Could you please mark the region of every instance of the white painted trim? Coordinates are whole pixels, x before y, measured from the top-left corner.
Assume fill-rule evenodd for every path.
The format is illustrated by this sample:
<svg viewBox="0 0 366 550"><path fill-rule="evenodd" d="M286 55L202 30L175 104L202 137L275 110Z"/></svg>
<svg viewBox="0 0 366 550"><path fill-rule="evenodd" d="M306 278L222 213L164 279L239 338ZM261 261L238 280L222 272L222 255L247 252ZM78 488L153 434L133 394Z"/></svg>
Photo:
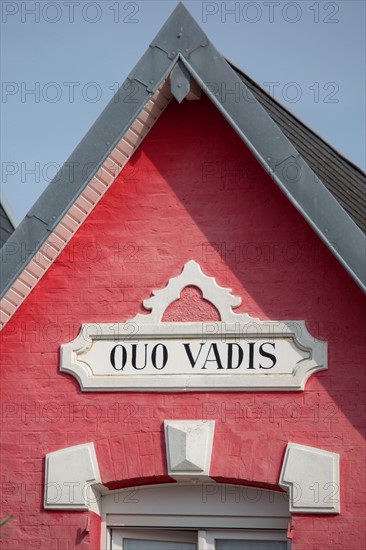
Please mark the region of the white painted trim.
<svg viewBox="0 0 366 550"><path fill-rule="evenodd" d="M239 307L242 298L231 295L231 289L220 287L214 277L209 277L203 273L198 263L193 260L189 260L183 267L181 273L177 276L170 279L165 287L161 289L153 291L151 297L143 302L144 308L151 311L149 315L144 315L138 314L133 320L138 324L149 324L149 325L161 323L165 311L174 301L178 300L183 289L188 286L195 286L201 290L203 298L213 304L218 311L222 322L227 322L238 320L238 316L232 312L232 308ZM242 322L246 321L248 322L259 321L243 313L240 317Z"/></svg>
<svg viewBox="0 0 366 550"><path fill-rule="evenodd" d="M200 531L200 540L203 544L198 546L198 550L216 550L216 545L215 543L217 539L233 540L262 541L272 542L274 541L286 543L287 541L286 532L269 531L259 530L253 531L249 530L243 531L235 530L208 530L206 531Z"/></svg>
<svg viewBox="0 0 366 550"><path fill-rule="evenodd" d="M196 550L215 550L216 546L216 540L226 540L280 542L287 543L286 531L279 532L275 531L253 530L229 530L225 529L219 530L197 530L193 531L160 529L148 529L142 528L138 529L114 528L111 533L112 545L108 547L112 550L123 550L124 546L123 539L132 539L154 541L167 541L177 543L189 543L194 544Z"/></svg>
<svg viewBox="0 0 366 550"><path fill-rule="evenodd" d="M106 492L102 497L102 516L105 520L108 527L134 527L177 528L184 526L195 529L200 527L210 529L220 528L285 529L291 518L287 493L239 485L197 481L196 483L182 481L178 483L160 484L132 487Z"/></svg>
<svg viewBox="0 0 366 550"><path fill-rule="evenodd" d="M44 494L44 509L69 510L91 510L100 515L101 496L100 495L101 481L98 464L93 443L87 443L65 448L64 448L46 455L45 481Z"/></svg>
<svg viewBox="0 0 366 550"><path fill-rule="evenodd" d="M279 483L282 487L289 489L290 497L290 511L302 513L333 514L340 512L339 455L335 453L316 448L300 445L293 443L288 443L281 471Z"/></svg>
<svg viewBox="0 0 366 550"><path fill-rule="evenodd" d="M153 291L153 296L143 302L145 308L152 311L147 315L139 314L125 323L83 324L80 332L76 339L61 346L60 370L74 376L79 382L82 391L223 391L300 391L304 389L306 381L313 373L327 369L327 344L311 336L306 327L304 321L262 321L245 314L236 314L231 309L241 304L241 298L233 296L230 289L221 288L213 278L203 274L198 264L191 259L184 267L180 275L169 280L165 288ZM97 342L106 341L117 343L123 341L132 342L157 338L176 339L196 339L202 341L212 336L221 341L231 338L242 339L279 339L286 342L300 353L291 372L244 372L215 374L206 372L202 374L190 373L162 374L158 371L151 374L130 374L115 372L106 374L102 372L94 373L86 355L93 348L94 353ZM220 313L221 321L205 323L170 323L161 321L166 308L178 299L183 288L192 285L198 287L206 300L212 303Z"/></svg>
<svg viewBox="0 0 366 550"><path fill-rule="evenodd" d="M123 539L133 539L153 541L176 542L197 544L197 539L196 534L192 532L182 531L161 530L151 529L112 529L112 541L111 550L123 550L124 546ZM198 550L196 545L194 550Z"/></svg>
<svg viewBox="0 0 366 550"><path fill-rule="evenodd" d="M185 528L199 532L220 529L223 534L228 529L237 531L245 529L249 539L255 539L254 531L272 530L281 531L285 535L288 524L291 520L287 493L237 485L214 483L180 482L176 484L167 484L132 487L108 492L102 496L102 518L101 548L105 550L111 547L110 529L126 528L131 529L166 529L171 530Z"/></svg>
<svg viewBox="0 0 366 550"><path fill-rule="evenodd" d="M211 459L215 421L185 420L164 420L164 426L168 474L176 480L187 479L200 480L209 479L209 474Z"/></svg>

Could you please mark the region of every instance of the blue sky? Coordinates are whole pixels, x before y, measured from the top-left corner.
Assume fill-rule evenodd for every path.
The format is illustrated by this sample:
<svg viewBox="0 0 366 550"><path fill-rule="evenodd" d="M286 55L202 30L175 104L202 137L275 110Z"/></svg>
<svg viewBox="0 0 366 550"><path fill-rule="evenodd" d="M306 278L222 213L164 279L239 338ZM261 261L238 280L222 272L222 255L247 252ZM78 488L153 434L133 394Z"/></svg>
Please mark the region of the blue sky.
<svg viewBox="0 0 366 550"><path fill-rule="evenodd" d="M30 1L3 1L1 5L2 48L1 145L2 191L20 221L82 138L141 56L177 4L176 0L154 1L84 0ZM365 2L361 0L324 1L300 0L296 2L276 0L234 2L185 1L185 5L218 49L308 125L358 166L365 168L365 18Z"/></svg>

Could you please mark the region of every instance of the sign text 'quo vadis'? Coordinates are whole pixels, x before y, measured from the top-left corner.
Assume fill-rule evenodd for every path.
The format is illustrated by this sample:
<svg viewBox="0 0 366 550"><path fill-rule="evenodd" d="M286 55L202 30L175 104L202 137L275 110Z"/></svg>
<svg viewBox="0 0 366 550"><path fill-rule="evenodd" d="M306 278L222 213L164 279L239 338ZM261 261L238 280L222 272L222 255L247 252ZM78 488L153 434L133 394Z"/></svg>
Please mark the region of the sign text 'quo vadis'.
<svg viewBox="0 0 366 550"><path fill-rule="evenodd" d="M327 345L308 334L304 321L262 321L243 314L236 314L231 310L241 304L240 298L233 296L230 290L218 286L215 279L205 276L196 262L190 261L185 265L181 274L177 277L170 279L166 287L153 293L152 297L144 301L145 308L152 311L147 315L138 314L134 319L119 324L84 324L76 340L61 346L61 370L76 376L83 391L236 391L240 390L255 391L303 390L307 379L313 373L327 368ZM197 286L201 291L204 299L212 303L221 315L221 321L208 323L166 322L161 321L166 308L180 297L181 291L187 286Z"/></svg>
<svg viewBox="0 0 366 550"><path fill-rule="evenodd" d="M139 371L154 372L153 369L173 374L176 363L179 363L181 372L193 373L202 370L233 370L244 369L253 370L258 369L271 370L277 363L277 354L289 352L286 342L271 342L259 340L258 342L197 342L182 342L172 341L158 342L151 340L147 342L131 343L124 342L113 346L109 354L110 362L114 370L128 372ZM304 358L309 355L305 351ZM279 350L280 346L284 349Z"/></svg>

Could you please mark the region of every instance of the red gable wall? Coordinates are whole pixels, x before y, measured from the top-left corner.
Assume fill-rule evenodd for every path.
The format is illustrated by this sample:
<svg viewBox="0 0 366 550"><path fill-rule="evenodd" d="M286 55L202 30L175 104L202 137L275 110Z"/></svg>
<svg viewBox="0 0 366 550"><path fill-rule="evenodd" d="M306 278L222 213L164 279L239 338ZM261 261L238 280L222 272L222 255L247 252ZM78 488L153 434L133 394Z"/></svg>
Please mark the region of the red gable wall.
<svg viewBox="0 0 366 550"><path fill-rule="evenodd" d="M94 441L103 482L111 487L167 481L162 425L164 419L215 419L216 427L210 476L222 480L276 488L286 444L292 442L313 446L341 454L341 514L335 517L294 515L293 550L363 548L362 498L363 464L361 431L364 426L364 379L362 355L364 349L362 293L264 171L210 102L206 100L171 104L123 172L2 333L2 490L3 514L13 513L15 517L9 538L0 541L0 548L99 548L98 518L94 517L89 534L83 533L89 513L47 512L42 509L45 454L64 447ZM83 322L112 322L126 320L142 310L141 303L155 289L163 287L191 258L197 261L208 276L215 276L219 285L232 288L233 294L244 298L239 310L264 319L304 319L312 335L329 342L329 370L311 377L304 392L286 393L81 393L75 378L59 372L59 345L75 338ZM172 306L166 317L175 320L215 318L216 312L201 302L195 290L187 289L181 306Z"/></svg>

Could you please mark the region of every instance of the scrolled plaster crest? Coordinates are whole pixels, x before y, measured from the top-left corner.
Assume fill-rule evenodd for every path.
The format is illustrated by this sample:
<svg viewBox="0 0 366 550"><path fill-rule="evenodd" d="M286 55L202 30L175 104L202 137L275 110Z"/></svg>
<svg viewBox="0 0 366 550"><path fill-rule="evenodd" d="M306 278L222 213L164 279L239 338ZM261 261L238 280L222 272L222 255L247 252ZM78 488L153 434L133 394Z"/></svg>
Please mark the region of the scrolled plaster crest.
<svg viewBox="0 0 366 550"><path fill-rule="evenodd" d="M187 262L179 275L170 279L164 288L153 291L151 297L143 301L143 305L151 313L139 314L124 323L94 323L83 324L80 333L74 341L61 346L60 370L71 374L77 378L83 391L299 391L303 390L307 379L311 374L327 368L327 344L311 336L303 321L265 321L251 317L246 313L236 313L232 310L241 304L241 298L233 295L230 289L219 286L214 278L203 273L198 263L192 260ZM266 370L264 366L260 371L231 369L210 372L204 367L191 372L187 366L181 370L181 356L174 348L176 370L168 373L140 371L121 372L107 371L106 366L110 352L107 344L125 344L163 341L168 345L178 342L215 343L217 347L223 342L245 343L263 341L265 338L283 348L281 357L287 362L290 355L293 366L291 373L288 365L277 372ZM204 323L190 322L163 322L162 318L166 309L179 298L182 291L186 286L195 286L202 292L202 296L216 308L222 320ZM96 346L105 347L105 353L94 357Z"/></svg>

